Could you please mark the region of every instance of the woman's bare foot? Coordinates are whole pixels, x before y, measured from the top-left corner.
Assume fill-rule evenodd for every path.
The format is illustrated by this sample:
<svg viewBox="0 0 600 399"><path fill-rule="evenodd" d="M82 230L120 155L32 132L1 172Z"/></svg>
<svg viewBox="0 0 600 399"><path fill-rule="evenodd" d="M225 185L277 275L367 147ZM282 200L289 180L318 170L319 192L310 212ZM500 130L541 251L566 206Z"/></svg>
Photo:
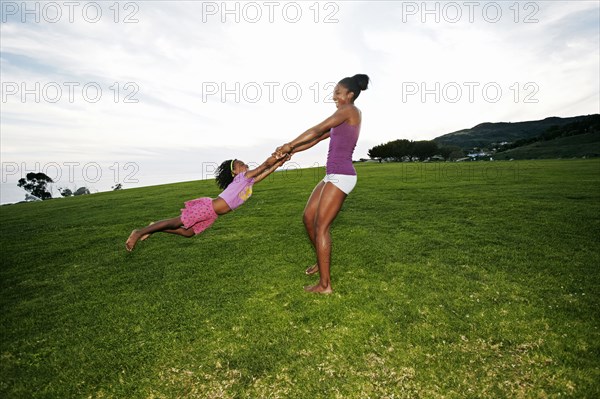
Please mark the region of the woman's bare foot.
<svg viewBox="0 0 600 399"><path fill-rule="evenodd" d="M146 234L142 236L141 235L140 241L143 241L147 239L151 234L149 233L147 234ZM154 224L156 222L152 222L147 226L150 226Z"/></svg>
<svg viewBox="0 0 600 399"><path fill-rule="evenodd" d="M304 289L305 291L323 294L331 294L333 291L331 287L332 286L323 287L319 284L317 284L313 286L305 286Z"/></svg>
<svg viewBox="0 0 600 399"><path fill-rule="evenodd" d="M126 247L127 251L132 252L137 242L140 238L141 237L139 231L140 230L133 230L128 238L126 242Z"/></svg>
<svg viewBox="0 0 600 399"><path fill-rule="evenodd" d="M318 272L319 271L318 266L318 264L314 264L306 269L305 272L306 275L312 275Z"/></svg>

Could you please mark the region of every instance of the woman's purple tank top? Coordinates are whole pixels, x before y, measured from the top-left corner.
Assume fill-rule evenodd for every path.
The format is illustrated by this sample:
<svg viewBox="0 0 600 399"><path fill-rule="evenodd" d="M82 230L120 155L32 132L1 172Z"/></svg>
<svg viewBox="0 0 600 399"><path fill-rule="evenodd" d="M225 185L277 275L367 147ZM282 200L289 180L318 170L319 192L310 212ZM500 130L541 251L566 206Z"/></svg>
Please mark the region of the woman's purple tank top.
<svg viewBox="0 0 600 399"><path fill-rule="evenodd" d="M326 168L326 174L356 175L355 169L352 163L352 156L359 136L360 128L360 124L356 125L351 125L345 122L330 130L330 140Z"/></svg>

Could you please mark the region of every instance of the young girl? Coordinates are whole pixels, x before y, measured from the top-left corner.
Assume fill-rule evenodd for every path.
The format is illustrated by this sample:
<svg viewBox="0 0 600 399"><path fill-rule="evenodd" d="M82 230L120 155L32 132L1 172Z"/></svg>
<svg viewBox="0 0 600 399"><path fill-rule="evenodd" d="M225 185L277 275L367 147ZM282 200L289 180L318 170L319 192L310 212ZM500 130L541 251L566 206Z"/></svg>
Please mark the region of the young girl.
<svg viewBox="0 0 600 399"><path fill-rule="evenodd" d="M248 166L242 161L237 159L224 161L217 170L215 179L218 186L225 190L215 199L204 197L185 202L185 206L180 216L160 221L140 229L133 230L125 244L127 250L132 251L139 240L146 240L152 233L163 232L189 237L199 234L211 226L219 216L227 213L235 209L245 202L252 194L252 186L264 179L291 157L286 154L278 157L272 156L254 170L248 170Z"/></svg>

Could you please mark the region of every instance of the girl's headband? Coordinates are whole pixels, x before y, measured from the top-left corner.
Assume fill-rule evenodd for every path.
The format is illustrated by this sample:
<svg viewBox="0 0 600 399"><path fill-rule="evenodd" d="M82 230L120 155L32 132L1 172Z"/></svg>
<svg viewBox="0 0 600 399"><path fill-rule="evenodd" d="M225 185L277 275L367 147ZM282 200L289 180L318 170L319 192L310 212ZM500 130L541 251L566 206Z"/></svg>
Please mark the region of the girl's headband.
<svg viewBox="0 0 600 399"><path fill-rule="evenodd" d="M233 177L235 177L234 170L234 163L236 159L234 159L231 161L230 168L232 176Z"/></svg>

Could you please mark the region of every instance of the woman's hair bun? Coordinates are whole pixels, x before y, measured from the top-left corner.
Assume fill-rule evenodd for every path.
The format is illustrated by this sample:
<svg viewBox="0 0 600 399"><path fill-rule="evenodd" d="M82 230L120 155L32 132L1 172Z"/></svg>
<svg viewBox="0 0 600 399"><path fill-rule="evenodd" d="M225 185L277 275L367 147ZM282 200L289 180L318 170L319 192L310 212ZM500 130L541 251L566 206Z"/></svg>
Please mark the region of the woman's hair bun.
<svg viewBox="0 0 600 399"><path fill-rule="evenodd" d="M362 91L367 89L369 82L369 77L365 74L356 74L356 75L342 79L339 83L343 86L349 91L353 93L353 101L357 99Z"/></svg>
<svg viewBox="0 0 600 399"><path fill-rule="evenodd" d="M369 82L369 78L368 75L364 74L357 74L352 77L352 79L356 80L357 85L360 89L361 90L367 90Z"/></svg>

